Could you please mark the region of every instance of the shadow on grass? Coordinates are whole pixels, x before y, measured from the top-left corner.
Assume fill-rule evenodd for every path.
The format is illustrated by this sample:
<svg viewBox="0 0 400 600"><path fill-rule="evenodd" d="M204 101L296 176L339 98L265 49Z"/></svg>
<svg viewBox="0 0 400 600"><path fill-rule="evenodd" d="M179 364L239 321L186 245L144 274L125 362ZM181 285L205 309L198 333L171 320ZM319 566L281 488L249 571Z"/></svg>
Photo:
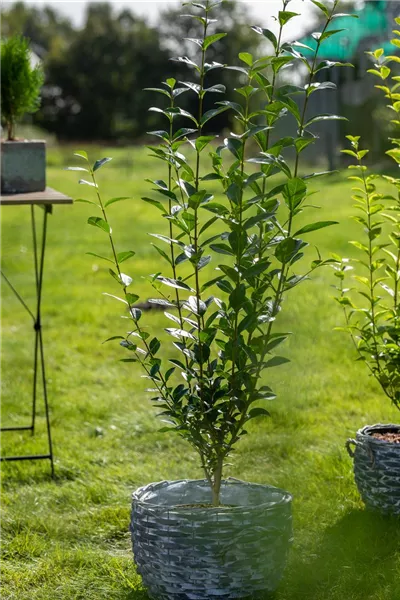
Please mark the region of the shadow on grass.
<svg viewBox="0 0 400 600"><path fill-rule="evenodd" d="M131 590L131 591L127 593L127 595L120 599L123 600L150 600L150 598L146 592L145 590Z"/></svg>
<svg viewBox="0 0 400 600"><path fill-rule="evenodd" d="M399 554L400 518L381 515L363 510L353 510L331 527L326 530L316 551L309 561L304 556L294 563L284 591L285 600L299 600L344 599L361 600L379 598L400 598L399 563Z"/></svg>
<svg viewBox="0 0 400 600"><path fill-rule="evenodd" d="M315 553L310 556L294 557L288 567L285 580L276 593L265 596L257 596L247 600L356 600L395 599L400 598L399 555L400 518L383 516L363 510L353 510L325 531ZM147 593L142 588L123 592L120 600L149 600Z"/></svg>
<svg viewBox="0 0 400 600"><path fill-rule="evenodd" d="M47 483L51 483L60 485L66 482L76 480L82 478L82 470L78 468L62 467L58 465L55 466L55 473L53 477L51 473L50 463L42 464L38 466L38 461L21 461L17 467L17 462L0 463L3 465L1 472L2 488L6 490ZM43 463L46 461L40 461Z"/></svg>

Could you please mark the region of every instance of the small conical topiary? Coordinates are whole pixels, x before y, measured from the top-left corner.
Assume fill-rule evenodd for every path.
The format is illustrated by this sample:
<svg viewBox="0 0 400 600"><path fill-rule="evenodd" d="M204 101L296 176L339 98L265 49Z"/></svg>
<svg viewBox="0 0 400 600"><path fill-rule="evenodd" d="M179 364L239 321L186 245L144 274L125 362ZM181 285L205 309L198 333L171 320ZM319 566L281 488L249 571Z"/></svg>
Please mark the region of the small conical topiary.
<svg viewBox="0 0 400 600"><path fill-rule="evenodd" d="M2 120L7 128L7 138L10 142L15 139L15 123L26 113L33 113L37 111L40 105L40 91L44 78L41 66L32 67L30 56L29 40L21 36L13 36L1 43L1 94Z"/></svg>

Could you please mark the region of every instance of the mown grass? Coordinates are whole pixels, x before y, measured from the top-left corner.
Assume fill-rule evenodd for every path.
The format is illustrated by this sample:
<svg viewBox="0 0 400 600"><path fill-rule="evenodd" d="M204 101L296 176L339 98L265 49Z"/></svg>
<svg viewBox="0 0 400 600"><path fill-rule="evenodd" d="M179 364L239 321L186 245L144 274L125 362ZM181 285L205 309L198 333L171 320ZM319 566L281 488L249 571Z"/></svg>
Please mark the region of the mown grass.
<svg viewBox="0 0 400 600"><path fill-rule="evenodd" d="M117 304L101 293L115 290L104 262L85 255L86 251L104 253L106 246L102 232L84 224L92 212L88 205L56 207L50 219L43 305L45 338L56 465L56 481L50 480L48 463L2 463L2 554L2 598L9 600L147 600L133 564L128 531L131 492L141 484L156 480L201 477L197 458L181 439L160 432L138 368L117 362L123 350L101 341L124 330ZM344 449L344 440L365 423L397 421L399 417L353 355L350 341L332 329L341 322L341 313L332 298L334 278L330 268L319 272L288 298L281 316L282 330L295 332L285 349L292 362L267 375L279 397L268 406L273 418L254 423L233 459L227 475L283 487L293 493L294 543L284 579L274 598L278 600L393 600L400 598L399 521L366 513L353 483L352 464ZM142 299L155 294L143 277L161 269L158 255L150 248L147 232L160 232L157 211L140 200L150 189L143 179L163 177L162 164L149 160L142 148L92 151L93 159L108 154L116 159L101 171L100 180L105 197L132 195L132 199L109 208L120 250L134 249L138 253L131 265ZM2 289L2 426L29 423L32 367L32 324L5 285ZM316 220L335 219L341 224L309 237L326 257L331 252L350 253L348 241L357 235L357 225L351 222L350 186L344 173L314 182L319 190ZM25 207L5 207L2 211L2 240L3 268L30 305L34 302L29 210ZM76 198L88 193L77 181L76 175L62 170L73 149L53 149L49 156L48 184ZM46 439L42 405L40 401L37 434L5 433L2 437L3 454L46 451ZM151 313L145 319L159 331L164 325L163 314Z"/></svg>

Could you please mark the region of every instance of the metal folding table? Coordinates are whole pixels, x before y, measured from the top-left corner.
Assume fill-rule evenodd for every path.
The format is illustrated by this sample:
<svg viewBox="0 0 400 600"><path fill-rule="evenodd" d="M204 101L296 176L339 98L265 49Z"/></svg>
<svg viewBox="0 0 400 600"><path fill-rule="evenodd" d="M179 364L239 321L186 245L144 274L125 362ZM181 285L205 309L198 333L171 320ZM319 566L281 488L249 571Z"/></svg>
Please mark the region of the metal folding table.
<svg viewBox="0 0 400 600"><path fill-rule="evenodd" d="M2 278L10 288L18 300L33 320L34 336L33 382L32 393L32 405L31 424L26 426L10 427L1 427L0 431L4 432L11 431L30 431L34 436L36 414L38 379L40 372L41 378L46 422L48 446L48 453L40 454L16 456L1 456L0 461L36 460L45 459L50 460L52 477L54 474L54 465L49 406L47 391L44 346L43 341L41 312L42 294L47 231L47 223L48 215L52 213L53 205L64 204L72 204L73 199L48 187L44 191L31 193L4 195L0 196L0 204L12 206L19 205L26 205L30 206L33 245L36 298L35 309L31 310L3 271L1 270ZM42 236L40 242L38 239L35 212L35 207L40 207L43 211Z"/></svg>

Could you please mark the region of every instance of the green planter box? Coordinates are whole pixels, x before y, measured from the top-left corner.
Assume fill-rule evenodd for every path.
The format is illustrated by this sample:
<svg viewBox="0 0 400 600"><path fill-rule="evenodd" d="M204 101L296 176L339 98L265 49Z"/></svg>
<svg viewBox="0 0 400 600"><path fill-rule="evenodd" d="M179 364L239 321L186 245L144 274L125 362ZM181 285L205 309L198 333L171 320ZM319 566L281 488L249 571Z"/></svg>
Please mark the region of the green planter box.
<svg viewBox="0 0 400 600"><path fill-rule="evenodd" d="M24 141L1 141L1 193L7 194L37 192L45 190L46 186L46 145L44 141L28 140Z"/></svg>

